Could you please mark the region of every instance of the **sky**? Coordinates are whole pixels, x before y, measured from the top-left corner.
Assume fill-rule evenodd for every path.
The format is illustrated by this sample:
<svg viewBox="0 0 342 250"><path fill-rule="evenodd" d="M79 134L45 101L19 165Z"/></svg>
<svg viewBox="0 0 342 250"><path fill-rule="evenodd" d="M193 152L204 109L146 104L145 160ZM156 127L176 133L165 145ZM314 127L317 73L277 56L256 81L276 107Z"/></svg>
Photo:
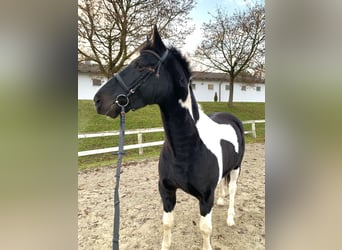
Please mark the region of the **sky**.
<svg viewBox="0 0 342 250"><path fill-rule="evenodd" d="M192 54L196 48L199 44L202 36L201 26L204 22L208 22L212 18L209 13L215 14L217 8L224 8L228 13L232 13L236 10L245 8L249 3L258 2L263 2L263 0L253 0L255 1L249 0L197 0L197 3L193 10L191 11L190 16L192 19L191 24L195 25L195 29L192 34L187 37L185 41L185 45L181 49L183 53L188 53Z"/></svg>

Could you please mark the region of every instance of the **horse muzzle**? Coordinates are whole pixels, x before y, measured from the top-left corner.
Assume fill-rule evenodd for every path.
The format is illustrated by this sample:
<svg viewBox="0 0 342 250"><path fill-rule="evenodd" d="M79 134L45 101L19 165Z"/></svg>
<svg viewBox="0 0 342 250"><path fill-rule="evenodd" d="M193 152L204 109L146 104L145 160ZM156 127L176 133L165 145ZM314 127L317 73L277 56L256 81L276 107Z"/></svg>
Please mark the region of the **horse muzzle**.
<svg viewBox="0 0 342 250"><path fill-rule="evenodd" d="M108 116L112 118L115 118L119 115L120 111L120 107L115 103L112 102L114 101L107 101L97 95L95 95L94 99L94 103L97 113L99 114Z"/></svg>

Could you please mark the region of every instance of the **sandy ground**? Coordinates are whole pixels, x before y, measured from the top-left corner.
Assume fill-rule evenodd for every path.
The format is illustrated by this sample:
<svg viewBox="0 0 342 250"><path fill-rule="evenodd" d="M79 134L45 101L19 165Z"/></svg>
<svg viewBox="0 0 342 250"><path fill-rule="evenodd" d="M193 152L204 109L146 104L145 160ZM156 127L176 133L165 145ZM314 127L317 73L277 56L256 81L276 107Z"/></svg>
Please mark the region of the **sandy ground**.
<svg viewBox="0 0 342 250"><path fill-rule="evenodd" d="M213 250L236 249L265 249L265 175L264 144L246 144L246 151L238 186L235 203L235 226L229 228L226 223L228 204L228 197L225 201L227 205L221 206L215 205L213 212L213 231L211 239ZM157 186L158 178L157 161L144 161L125 165L121 176L120 187L120 207L121 211L120 220L120 249L160 249L162 238L162 205ZM105 249L112 249L113 217L113 196L115 168L107 167L78 173L78 240L79 250ZM175 209L175 224L172 231L172 250L192 249L202 249L202 239L199 229L199 207L196 199L180 190L177 190L177 203Z"/></svg>

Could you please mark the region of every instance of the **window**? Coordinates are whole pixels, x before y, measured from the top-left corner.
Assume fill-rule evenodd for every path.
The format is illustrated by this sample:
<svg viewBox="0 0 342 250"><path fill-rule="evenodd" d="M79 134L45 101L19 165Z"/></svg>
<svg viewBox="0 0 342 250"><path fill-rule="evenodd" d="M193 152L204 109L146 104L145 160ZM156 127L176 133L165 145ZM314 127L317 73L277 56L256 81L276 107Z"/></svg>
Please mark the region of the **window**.
<svg viewBox="0 0 342 250"><path fill-rule="evenodd" d="M257 89L255 90L260 92L261 91L261 87L259 86L258 86L255 88Z"/></svg>
<svg viewBox="0 0 342 250"><path fill-rule="evenodd" d="M192 89L195 90L196 88L196 84L191 84Z"/></svg>
<svg viewBox="0 0 342 250"><path fill-rule="evenodd" d="M225 85L225 90L229 91L229 85L227 85L229 84Z"/></svg>
<svg viewBox="0 0 342 250"><path fill-rule="evenodd" d="M208 90L213 90L214 88L213 84L208 84Z"/></svg>
<svg viewBox="0 0 342 250"><path fill-rule="evenodd" d="M241 91L246 91L246 86L241 86Z"/></svg>
<svg viewBox="0 0 342 250"><path fill-rule="evenodd" d="M99 79L93 78L92 80L93 86L101 86L102 81Z"/></svg>

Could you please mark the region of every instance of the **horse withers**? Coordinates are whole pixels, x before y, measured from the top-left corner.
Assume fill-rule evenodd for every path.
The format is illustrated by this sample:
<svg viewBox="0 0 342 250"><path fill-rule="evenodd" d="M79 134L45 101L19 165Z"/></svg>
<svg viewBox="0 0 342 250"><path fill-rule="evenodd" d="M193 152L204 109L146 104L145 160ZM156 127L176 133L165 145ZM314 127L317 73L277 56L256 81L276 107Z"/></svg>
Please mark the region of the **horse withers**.
<svg viewBox="0 0 342 250"><path fill-rule="evenodd" d="M171 230L174 220L173 212L176 202L176 190L179 188L199 199L200 221L199 225L203 240L203 249L207 250L212 249L210 239L212 228L212 210L214 203L215 188L220 187L217 203L223 206L223 198L229 191L229 206L227 218L227 224L230 226L234 225L234 199L243 156L245 147L243 125L236 117L228 113L215 113L207 116L197 103L191 85L191 74L188 63L178 50L172 47L168 49L164 44L155 25L152 37L140 51L140 55L105 84L95 95L94 102L98 113L114 118L120 114L120 102L124 102L126 112L138 109L150 104L158 104L160 109L165 133L165 141L159 157L159 191L163 205L163 225L164 231L161 249L169 249L171 242Z"/></svg>

